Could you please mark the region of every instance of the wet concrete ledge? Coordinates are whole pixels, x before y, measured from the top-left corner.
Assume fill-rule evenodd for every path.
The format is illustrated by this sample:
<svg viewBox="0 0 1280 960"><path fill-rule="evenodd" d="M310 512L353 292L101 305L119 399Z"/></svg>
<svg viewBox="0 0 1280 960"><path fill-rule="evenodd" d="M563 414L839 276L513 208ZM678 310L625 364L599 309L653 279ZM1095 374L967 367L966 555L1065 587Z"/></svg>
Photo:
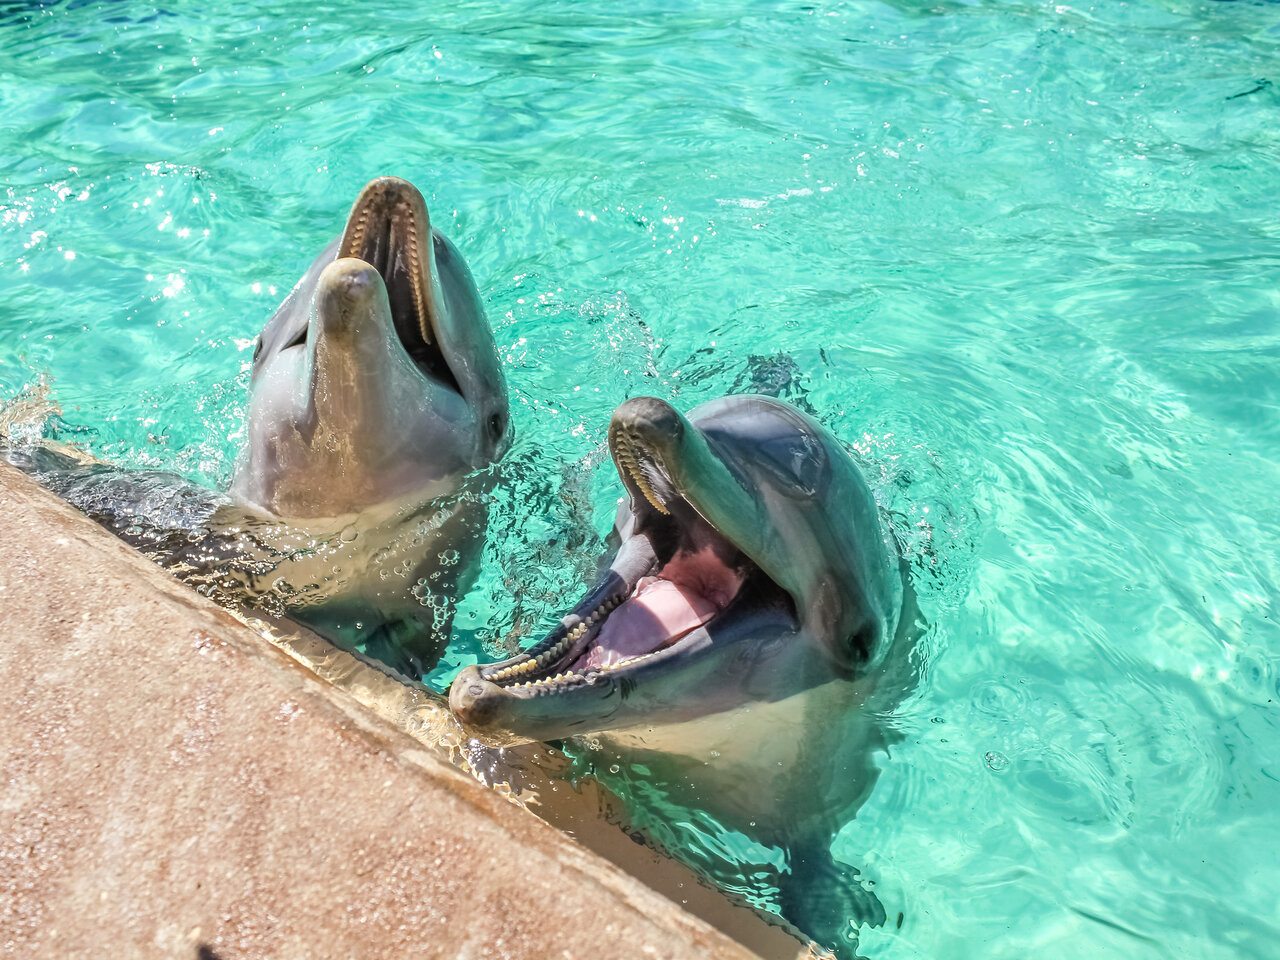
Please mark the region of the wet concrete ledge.
<svg viewBox="0 0 1280 960"><path fill-rule="evenodd" d="M430 753L421 743L361 706L6 464L0 463L0 831L0 956L252 958L371 957L526 958L747 958L747 949Z"/></svg>

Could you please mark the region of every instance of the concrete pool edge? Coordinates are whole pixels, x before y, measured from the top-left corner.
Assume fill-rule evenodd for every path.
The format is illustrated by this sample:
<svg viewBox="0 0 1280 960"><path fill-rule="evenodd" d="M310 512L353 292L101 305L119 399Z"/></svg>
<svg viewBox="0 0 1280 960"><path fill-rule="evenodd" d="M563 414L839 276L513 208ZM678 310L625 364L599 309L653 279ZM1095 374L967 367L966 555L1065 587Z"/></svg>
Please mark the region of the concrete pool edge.
<svg viewBox="0 0 1280 960"><path fill-rule="evenodd" d="M746 948L431 754L422 744L375 716L10 466L0 463L0 676L7 692L0 705L5 741L0 799L0 955L91 956L110 943L114 954L200 957L402 955L465 957L752 957Z"/></svg>

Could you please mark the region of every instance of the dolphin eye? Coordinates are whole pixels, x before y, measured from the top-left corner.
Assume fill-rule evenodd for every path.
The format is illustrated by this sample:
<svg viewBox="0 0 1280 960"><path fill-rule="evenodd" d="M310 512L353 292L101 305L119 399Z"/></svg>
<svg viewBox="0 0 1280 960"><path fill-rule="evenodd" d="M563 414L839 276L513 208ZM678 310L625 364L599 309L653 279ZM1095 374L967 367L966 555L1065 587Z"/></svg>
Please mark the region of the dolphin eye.
<svg viewBox="0 0 1280 960"><path fill-rule="evenodd" d="M256 339L251 362L257 362L262 352L263 344L261 337L260 336Z"/></svg>
<svg viewBox="0 0 1280 960"><path fill-rule="evenodd" d="M500 413L495 413L490 416L488 423L488 428L492 439L496 440L501 436L505 429L506 423L506 419L504 415Z"/></svg>

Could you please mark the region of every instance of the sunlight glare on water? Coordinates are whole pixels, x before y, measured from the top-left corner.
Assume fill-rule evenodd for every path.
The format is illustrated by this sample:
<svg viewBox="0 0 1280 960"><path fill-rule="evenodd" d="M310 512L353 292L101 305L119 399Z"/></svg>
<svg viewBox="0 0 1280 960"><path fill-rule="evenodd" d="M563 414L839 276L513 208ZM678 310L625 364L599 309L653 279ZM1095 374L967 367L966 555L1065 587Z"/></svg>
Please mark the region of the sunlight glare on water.
<svg viewBox="0 0 1280 960"><path fill-rule="evenodd" d="M603 444L610 411L628 395L655 394L683 409L728 392L767 390L807 407L858 453L907 553L930 629L919 688L885 720L898 733L868 799L836 839L834 856L861 871L894 921L862 933L860 951L873 958L1275 957L1280 935L1280 651L1276 501L1280 471L1280 4L1175 0L1098 4L951 2L688 4L287 2L34 2L0 3L0 398L23 398L21 436L56 436L123 465L171 469L210 487L227 483L242 434L248 366L257 329L341 223L357 189L380 173L411 178L471 266L494 326L512 393L516 437L494 505L482 577L457 616L454 643L428 683L443 690L459 665L499 654L546 628L591 574L620 489ZM762 857L697 819L654 827L693 859Z"/></svg>

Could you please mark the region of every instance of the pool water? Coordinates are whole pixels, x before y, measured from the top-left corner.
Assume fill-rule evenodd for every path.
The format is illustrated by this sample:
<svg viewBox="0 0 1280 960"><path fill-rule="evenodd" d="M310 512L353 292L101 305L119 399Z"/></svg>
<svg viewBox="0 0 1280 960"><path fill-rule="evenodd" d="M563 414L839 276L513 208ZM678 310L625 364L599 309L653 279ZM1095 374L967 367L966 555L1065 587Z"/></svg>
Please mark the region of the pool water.
<svg viewBox="0 0 1280 960"><path fill-rule="evenodd" d="M342 221L356 190L375 174L398 173L422 187L436 223L466 256L489 309L512 392L516 439L495 498L481 579L461 605L447 658L425 679L442 691L460 665L497 656L546 629L592 570L620 488L603 444L610 410L628 395L655 394L683 409L728 392L766 390L809 408L858 454L903 546L927 621L917 689L883 721L896 732L871 793L831 849L872 888L891 921L862 929L858 949L869 958L1275 957L1280 947L1280 529L1280 5L1144 0L1125 3L598 3L174 2L41 2L0 4L0 389L19 437L59 437L125 466L166 468L209 487L227 483L241 438L251 346L261 324ZM766 857L704 819L666 820L640 780L621 778L642 822L691 863Z"/></svg>

